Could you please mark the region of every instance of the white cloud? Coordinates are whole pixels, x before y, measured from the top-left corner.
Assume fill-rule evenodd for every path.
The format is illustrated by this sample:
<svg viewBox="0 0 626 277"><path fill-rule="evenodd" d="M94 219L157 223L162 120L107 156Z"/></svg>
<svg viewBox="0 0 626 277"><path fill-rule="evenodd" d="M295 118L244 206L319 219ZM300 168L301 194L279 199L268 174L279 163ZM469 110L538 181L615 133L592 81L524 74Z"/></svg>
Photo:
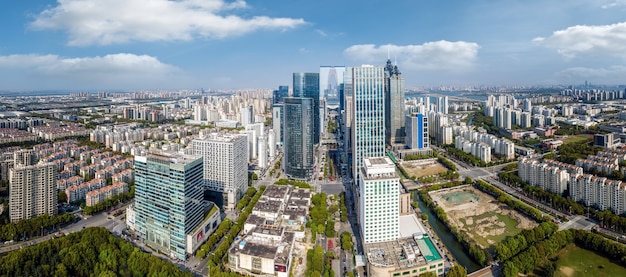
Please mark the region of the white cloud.
<svg viewBox="0 0 626 277"><path fill-rule="evenodd" d="M569 27L567 29L555 31L551 36L546 38L540 37L533 39L534 42L547 47L557 49L558 53L568 58L572 58L578 55L585 54L606 54L626 57L626 22L616 24L592 26L580 25Z"/></svg>
<svg viewBox="0 0 626 277"><path fill-rule="evenodd" d="M23 82L34 77L46 89L45 85L49 84L57 88L61 85L65 86L60 88L92 86L90 88L140 86L151 87L155 84L162 83L165 79L172 80L181 70L173 66L160 62L157 58L146 55L139 55L123 53L102 56L75 58L62 57L57 55L41 55L33 54L0 56L0 75L11 75ZM9 82L18 80L4 80Z"/></svg>
<svg viewBox="0 0 626 277"><path fill-rule="evenodd" d="M323 37L327 37L328 35L327 33L322 30L318 29L316 29L315 32L321 36Z"/></svg>
<svg viewBox="0 0 626 277"><path fill-rule="evenodd" d="M615 65L605 68L574 67L563 70L556 75L563 81L570 82L581 82L581 80L589 80L595 83L612 84L624 84L624 76L626 76L626 66Z"/></svg>
<svg viewBox="0 0 626 277"><path fill-rule="evenodd" d="M245 18L229 13L234 10L247 8L246 2L242 0L231 2L223 0L182 0L176 1L156 0L58 0L58 5L47 9L35 16L35 20L30 25L35 29L67 30L69 37L69 44L76 46L99 44L103 45L123 43L133 41L188 41L196 38L217 39L241 35L258 30L267 29L285 30L294 28L305 23L304 19L280 18L273 18L265 16L256 16L249 18Z"/></svg>
<svg viewBox="0 0 626 277"><path fill-rule="evenodd" d="M626 6L626 0L615 0L613 1L609 1L602 4L601 7L603 9L609 9L621 6Z"/></svg>
<svg viewBox="0 0 626 277"><path fill-rule="evenodd" d="M442 40L441 41L429 42L419 45L410 45L400 46L391 44L378 46L371 44L353 45L344 50L344 55L354 60L369 63L380 63L385 60L389 54L392 59L397 58L403 68L427 70L461 70L473 66L478 50L480 47L477 43L460 41L453 42Z"/></svg>

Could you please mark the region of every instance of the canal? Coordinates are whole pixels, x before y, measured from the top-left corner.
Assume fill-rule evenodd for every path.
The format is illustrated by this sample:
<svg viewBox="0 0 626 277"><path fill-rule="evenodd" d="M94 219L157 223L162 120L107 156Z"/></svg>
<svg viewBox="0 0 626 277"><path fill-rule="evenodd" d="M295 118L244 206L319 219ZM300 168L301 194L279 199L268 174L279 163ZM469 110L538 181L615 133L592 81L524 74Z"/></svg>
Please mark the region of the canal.
<svg viewBox="0 0 626 277"><path fill-rule="evenodd" d="M469 255L465 251L463 247L456 239L447 228L421 200L418 195L417 191L412 191L412 200L417 202L420 211L428 215L428 221L433 230L455 259L460 265L465 267L468 273L473 272L482 268L479 264L475 263Z"/></svg>

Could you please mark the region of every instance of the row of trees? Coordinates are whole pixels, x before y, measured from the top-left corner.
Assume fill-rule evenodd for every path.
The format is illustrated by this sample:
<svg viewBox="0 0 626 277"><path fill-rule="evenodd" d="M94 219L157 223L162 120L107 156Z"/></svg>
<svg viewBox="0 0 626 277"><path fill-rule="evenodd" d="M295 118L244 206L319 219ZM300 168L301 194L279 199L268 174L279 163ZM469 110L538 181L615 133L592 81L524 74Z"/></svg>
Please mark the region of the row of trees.
<svg viewBox="0 0 626 277"><path fill-rule="evenodd" d="M558 225L552 222L544 222L532 229L524 229L522 232L515 236L510 237L495 246L495 258L501 262L503 262L518 254L529 247L535 244L536 242L541 241L550 236L558 230Z"/></svg>
<svg viewBox="0 0 626 277"><path fill-rule="evenodd" d="M579 246L595 252L609 259L609 260L619 262L622 266L626 266L626 247L625 245L612 240L607 239L602 236L601 235L584 230L571 230L575 243Z"/></svg>
<svg viewBox="0 0 626 277"><path fill-rule="evenodd" d="M87 228L79 232L73 233L67 236L47 241L19 250L7 253L0 264L0 276L53 276L57 277L76 276L194 276L190 273L182 271L175 265L159 258L143 252L129 243L112 235L103 227L97 228Z"/></svg>
<svg viewBox="0 0 626 277"><path fill-rule="evenodd" d="M583 204L575 201L571 197L566 197L560 194L546 191L536 186L530 185L522 181L520 177L514 172L507 172L498 174L500 181L511 186L519 187L528 195L535 199L551 205L555 209L571 214L585 215L588 213L590 217L598 220L601 227L613 230L619 232L626 232L626 216L622 215L618 215L609 210L603 210L599 211L592 207L588 208Z"/></svg>
<svg viewBox="0 0 626 277"><path fill-rule="evenodd" d="M212 233L204 244L200 248L196 253L196 256L201 259L204 259L206 256L219 241L223 238L226 233L231 227L233 223L229 218L225 218L220 224L216 230Z"/></svg>
<svg viewBox="0 0 626 277"><path fill-rule="evenodd" d="M238 201L237 208L239 210L241 210L248 205L249 202L255 194L256 193L256 189L253 187L249 187L245 194L239 202Z"/></svg>
<svg viewBox="0 0 626 277"><path fill-rule="evenodd" d="M232 225L227 235L223 238L221 242L217 247L212 253L211 258L207 264L210 269L210 276L237 276L238 274L231 272L226 272L222 266L222 261L226 254L230 246L235 239L243 228L245 223L253 208L256 204L266 188L265 186L261 186L251 201L248 205L242 212L234 225Z"/></svg>
<svg viewBox="0 0 626 277"><path fill-rule="evenodd" d="M347 207L346 202L345 192L342 191L340 194L340 203L339 201L340 209L340 214L341 212L340 218L341 222L345 222L348 221L348 211Z"/></svg>
<svg viewBox="0 0 626 277"><path fill-rule="evenodd" d="M295 187L306 189L310 189L311 187L311 185L305 182L301 181L294 180L290 179L283 179L276 180L274 184L277 185L291 185Z"/></svg>
<svg viewBox="0 0 626 277"><path fill-rule="evenodd" d="M574 241L571 230L564 230L557 232L545 239L538 242L504 263L502 273L503 277L511 277L518 276L518 273L522 272L526 274L531 272L542 263L546 261L548 257L552 256L565 246Z"/></svg>
<svg viewBox="0 0 626 277"><path fill-rule="evenodd" d="M74 214L69 213L65 214L52 216L46 214L29 219L22 220L14 223L6 222L0 226L0 238L5 241L16 240L21 238L26 239L36 236L42 235L57 229L63 225L73 221L75 218Z"/></svg>
<svg viewBox="0 0 626 277"><path fill-rule="evenodd" d="M571 164L575 164L576 160L585 158L590 155L595 155L598 151L602 150L602 147L592 146L589 141L582 143L570 143L564 144L558 147L559 154L556 160L563 162Z"/></svg>
<svg viewBox="0 0 626 277"><path fill-rule="evenodd" d="M499 189L491 185L486 182L478 179L475 183L475 187L482 191L491 195L495 197L499 202L503 203L516 210L532 218L538 222L544 222L552 220L548 217L543 215L540 211L535 208L529 206L522 202L517 200L513 200L509 195L503 192Z"/></svg>
<svg viewBox="0 0 626 277"><path fill-rule="evenodd" d="M443 157L439 156L438 158L438 162L440 163L450 170L456 171L456 169L457 169L455 164L447 159Z"/></svg>
<svg viewBox="0 0 626 277"><path fill-rule="evenodd" d="M467 234L462 232L450 223L446 213L443 209L435 204L428 192L431 191L457 186L463 184L462 182L450 182L450 183L434 185L418 191L419 196L428 208L429 207L433 211L435 215L451 232L463 246L470 256L479 264L483 266L487 265L489 255L472 239Z"/></svg>
<svg viewBox="0 0 626 277"><path fill-rule="evenodd" d="M437 157L437 152L433 151L431 153L427 154L408 154L403 157L404 162L405 161L416 160L424 159L435 158Z"/></svg>
<svg viewBox="0 0 626 277"><path fill-rule="evenodd" d="M341 234L341 249L345 251L348 251L352 252L353 250L353 246L352 235L348 232L346 231Z"/></svg>

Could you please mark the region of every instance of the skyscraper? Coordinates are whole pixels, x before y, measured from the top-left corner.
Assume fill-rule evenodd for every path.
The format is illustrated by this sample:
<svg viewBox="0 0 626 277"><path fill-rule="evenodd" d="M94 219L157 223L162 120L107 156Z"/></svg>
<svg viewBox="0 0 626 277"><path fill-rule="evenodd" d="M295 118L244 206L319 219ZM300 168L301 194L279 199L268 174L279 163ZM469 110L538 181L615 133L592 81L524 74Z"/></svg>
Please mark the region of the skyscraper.
<svg viewBox="0 0 626 277"><path fill-rule="evenodd" d="M337 108L340 104L339 87L343 81L345 70L345 66L320 66L320 86L319 84L320 91L320 96L326 100L326 105L330 108Z"/></svg>
<svg viewBox="0 0 626 277"><path fill-rule="evenodd" d="M404 79L399 71L397 66L392 65L390 60L388 59L385 68L385 112L386 140L387 144L392 145L404 142L405 134L405 123L404 116L405 104Z"/></svg>
<svg viewBox="0 0 626 277"><path fill-rule="evenodd" d="M356 67L351 68L353 99L353 111L352 115L353 120L352 129L352 151L353 175L358 185L360 170L363 165L363 158L374 157L380 157L385 155L385 121L384 88L385 76L384 67L380 66L362 65L364 66Z"/></svg>
<svg viewBox="0 0 626 277"><path fill-rule="evenodd" d="M154 249L171 257L186 260L188 254L192 254L208 237L220 221L217 210L212 203L203 201L202 168L202 157L186 155L172 152L156 152L147 155L147 156L135 156L135 228L142 242ZM208 212L210 216L205 216Z"/></svg>
<svg viewBox="0 0 626 277"><path fill-rule="evenodd" d="M284 99L284 167L285 174L290 178L299 179L308 179L313 175L314 161L314 140L313 136L314 132L314 100L310 98L294 97L290 97Z"/></svg>
<svg viewBox="0 0 626 277"><path fill-rule="evenodd" d="M241 135L226 135L213 133L208 136L193 140L193 146L194 154L204 158L203 171L204 186L217 197L216 202L223 205L224 209L229 210L235 209L237 203L247 188L248 150L248 137Z"/></svg>
<svg viewBox="0 0 626 277"><path fill-rule="evenodd" d="M320 102L319 79L319 73L293 73L293 97L300 97L311 98L313 101L313 117L314 121L313 142L314 144L318 144L320 140L321 131L320 128L324 127L320 125L321 120L320 115Z"/></svg>
<svg viewBox="0 0 626 277"><path fill-rule="evenodd" d="M281 147L284 143L283 138L284 140L284 133L283 112L283 108L284 108L283 104L274 104L272 108L272 122L273 128L272 128L275 134L276 141L275 141L277 145L281 145Z"/></svg>
<svg viewBox="0 0 626 277"><path fill-rule="evenodd" d="M391 160L387 157L372 157L363 159L364 166L360 169L360 183L359 218L361 231L362 241L364 243L382 242L395 240L399 238L400 192L400 185L399 178L395 171L395 167Z"/></svg>
<svg viewBox="0 0 626 277"><path fill-rule="evenodd" d="M14 154L15 167L9 170L9 213L10 221L14 222L39 216L44 214L53 215L57 215L57 198L58 196L56 188L57 173L53 163L44 163L34 164L34 156L32 151L19 151Z"/></svg>
<svg viewBox="0 0 626 277"><path fill-rule="evenodd" d="M273 91L273 95L272 104L275 104L282 103L284 98L287 97L289 97L289 86L279 86L279 88L278 89Z"/></svg>

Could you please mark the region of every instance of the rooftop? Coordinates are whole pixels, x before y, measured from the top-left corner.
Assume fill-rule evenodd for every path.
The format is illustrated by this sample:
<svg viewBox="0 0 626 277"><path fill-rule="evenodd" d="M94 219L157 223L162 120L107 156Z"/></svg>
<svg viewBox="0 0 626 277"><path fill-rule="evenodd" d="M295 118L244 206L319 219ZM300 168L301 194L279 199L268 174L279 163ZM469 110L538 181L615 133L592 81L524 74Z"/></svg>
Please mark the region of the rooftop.
<svg viewBox="0 0 626 277"><path fill-rule="evenodd" d="M430 238L426 237L420 239L412 238L413 237L386 242L382 242L366 244L364 247L367 256L368 262L377 267L392 267L397 270L416 267L425 265L429 263L439 262L442 258L440 253L433 243Z"/></svg>

